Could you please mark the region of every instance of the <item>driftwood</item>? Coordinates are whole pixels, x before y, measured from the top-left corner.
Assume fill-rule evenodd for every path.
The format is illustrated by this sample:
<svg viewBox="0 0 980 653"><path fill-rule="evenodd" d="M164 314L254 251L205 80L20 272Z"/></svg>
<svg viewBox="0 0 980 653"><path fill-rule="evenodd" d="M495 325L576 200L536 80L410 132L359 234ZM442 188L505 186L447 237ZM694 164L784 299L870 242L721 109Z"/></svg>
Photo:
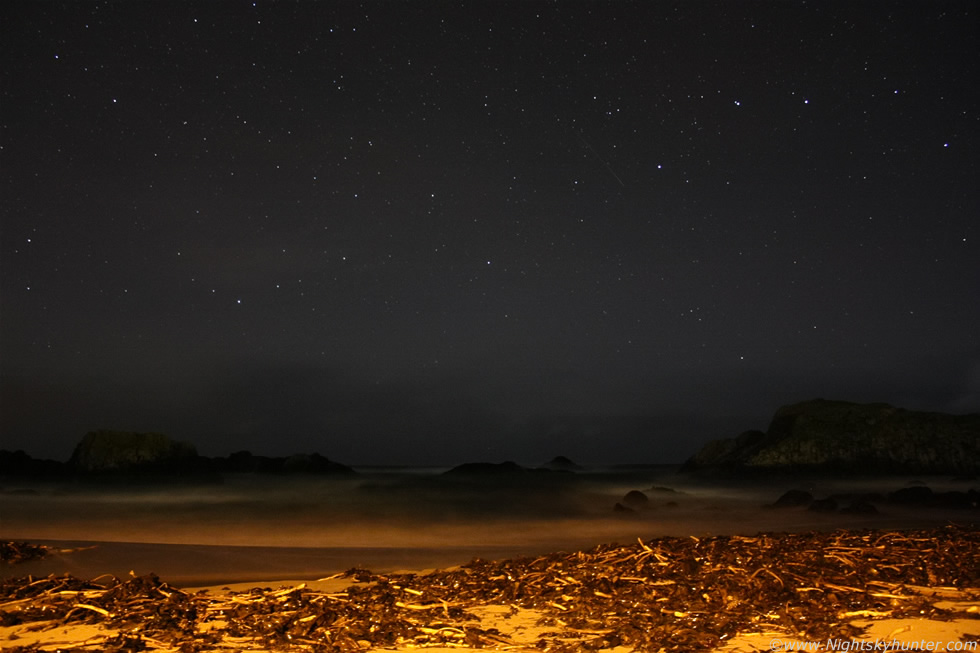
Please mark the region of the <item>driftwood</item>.
<svg viewBox="0 0 980 653"><path fill-rule="evenodd" d="M0 584L0 625L57 627L73 623L99 623L121 634L69 650L139 651L170 647L185 652L233 649L245 642L277 651L347 652L383 647L467 646L501 650L517 648L504 633L485 627L469 610L480 606L502 605L538 611L543 628L536 649L562 653L622 646L641 651L708 651L738 634L768 632L814 640L861 635L861 630L848 622L856 618L913 617L936 619L977 616L938 610L922 587L968 590L980 587L980 530L950 526L943 529L666 538L621 545L603 545L587 551L491 562L476 559L462 567L425 574L377 574L356 568L337 576L353 582L344 592L326 593L302 586L213 595L205 592L193 594L172 587L153 575L125 579L102 577L86 581L67 576L8 580ZM11 651L35 651L37 647L19 647Z"/></svg>

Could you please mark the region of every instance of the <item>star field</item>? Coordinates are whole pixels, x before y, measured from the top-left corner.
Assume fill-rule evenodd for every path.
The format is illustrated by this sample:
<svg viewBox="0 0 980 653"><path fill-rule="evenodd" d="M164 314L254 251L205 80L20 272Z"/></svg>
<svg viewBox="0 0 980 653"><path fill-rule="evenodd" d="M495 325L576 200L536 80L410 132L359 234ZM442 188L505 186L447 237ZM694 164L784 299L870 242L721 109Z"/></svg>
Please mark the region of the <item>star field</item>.
<svg viewBox="0 0 980 653"><path fill-rule="evenodd" d="M22 3L3 9L2 164L3 178L0 340L3 447L64 459L81 433L98 428L156 430L196 442L203 453L316 451L347 463L454 463L466 459L547 459L558 454L609 462L682 460L706 440L764 426L778 404L820 396L956 412L980 411L978 172L978 15L971 3L773 2L163 3L84 2L61 5Z"/></svg>

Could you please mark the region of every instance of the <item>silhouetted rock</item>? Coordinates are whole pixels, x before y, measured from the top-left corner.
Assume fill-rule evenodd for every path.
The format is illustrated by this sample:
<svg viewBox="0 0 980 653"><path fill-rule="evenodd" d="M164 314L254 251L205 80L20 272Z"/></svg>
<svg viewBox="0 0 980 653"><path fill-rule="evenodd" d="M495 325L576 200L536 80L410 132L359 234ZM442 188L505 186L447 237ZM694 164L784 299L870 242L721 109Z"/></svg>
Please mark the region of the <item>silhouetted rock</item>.
<svg viewBox="0 0 980 653"><path fill-rule="evenodd" d="M511 461L499 463L489 463L479 462L465 463L455 467L445 472L446 475L463 475L484 476L507 475L515 475L526 474L529 470Z"/></svg>
<svg viewBox="0 0 980 653"><path fill-rule="evenodd" d="M800 490L789 490L779 497L772 507L777 508L788 508L806 506L810 504L813 500L813 496L808 492Z"/></svg>
<svg viewBox="0 0 980 653"><path fill-rule="evenodd" d="M355 473L353 469L344 465L334 462L323 456L317 453L311 454L298 454L287 457L282 464L283 472L292 473L323 474L350 474Z"/></svg>
<svg viewBox="0 0 980 653"><path fill-rule="evenodd" d="M950 491L935 493L927 486L913 486L899 489L889 494L887 499L892 503L904 506L922 507L946 509L977 509L980 505L980 492L974 488L967 491Z"/></svg>
<svg viewBox="0 0 980 653"><path fill-rule="evenodd" d="M752 450L758 446L765 438L767 434L757 430L750 430L742 433L735 438L727 438L711 441L706 444L696 453L683 464L682 470L688 471L708 467L731 466L733 459L739 456L741 452Z"/></svg>
<svg viewBox="0 0 980 653"><path fill-rule="evenodd" d="M224 458L214 458L215 469L225 473L282 474L302 473L307 474L356 474L355 470L345 465L332 461L318 453L308 454L295 454L288 457L275 457L256 455L248 450L235 452Z"/></svg>
<svg viewBox="0 0 980 653"><path fill-rule="evenodd" d="M278 473L281 469L283 460L266 456L256 455L249 451L244 450L235 452L224 458L218 458L214 459L220 471L228 473Z"/></svg>
<svg viewBox="0 0 980 653"><path fill-rule="evenodd" d="M147 472L177 473L196 470L200 465L195 447L188 443L175 441L163 434L113 431L104 430L87 433L76 447L68 463L75 471L85 474Z"/></svg>
<svg viewBox="0 0 980 653"><path fill-rule="evenodd" d="M875 514L879 512L873 504L866 500L857 499L859 500L854 500L847 506L841 509L841 512L847 514Z"/></svg>
<svg viewBox="0 0 980 653"><path fill-rule="evenodd" d="M585 469L564 456L557 456L550 461L539 468L554 471L580 471Z"/></svg>
<svg viewBox="0 0 980 653"><path fill-rule="evenodd" d="M618 502L613 507L613 513L624 514L635 514L635 510L622 504Z"/></svg>
<svg viewBox="0 0 980 653"><path fill-rule="evenodd" d="M355 470L316 453L277 457L255 455L248 451L238 451L226 457L211 458L199 456L192 444L176 441L162 434L101 430L86 434L76 446L68 463L35 459L24 452L0 450L0 476L29 476L37 478L49 476L71 476L75 478L114 479L139 482L144 479L154 482L167 481L169 477L190 479L195 482L219 480L220 473L295 474L356 474Z"/></svg>
<svg viewBox="0 0 980 653"><path fill-rule="evenodd" d="M830 473L919 473L968 475L980 472L980 414L950 415L939 413L909 411L881 403L863 404L818 399L782 407L775 413L767 432L748 431L735 438L708 443L685 463L684 470L774 471L779 470Z"/></svg>
<svg viewBox="0 0 980 653"><path fill-rule="evenodd" d="M626 506L635 509L648 509L650 506L650 501L646 494L637 490L630 490L623 498L621 502Z"/></svg>
<svg viewBox="0 0 980 653"><path fill-rule="evenodd" d="M33 458L22 450L12 451L0 450L0 476L17 476L48 477L64 475L69 471L68 467L62 462L51 460Z"/></svg>
<svg viewBox="0 0 980 653"><path fill-rule="evenodd" d="M960 509L975 508L976 505L968 492L954 491L947 491L949 492L934 493L931 504L936 507Z"/></svg>
<svg viewBox="0 0 980 653"><path fill-rule="evenodd" d="M884 494L876 492L852 492L850 493L837 493L830 496L840 504L859 502L865 502L873 504L885 502L887 500Z"/></svg>
<svg viewBox="0 0 980 653"><path fill-rule="evenodd" d="M931 503L933 498L933 492L929 487L923 486L914 486L899 489L887 495L890 502L903 505L925 505Z"/></svg>
<svg viewBox="0 0 980 653"><path fill-rule="evenodd" d="M807 509L814 512L833 512L838 509L838 505L837 501L831 498L813 500L809 505Z"/></svg>

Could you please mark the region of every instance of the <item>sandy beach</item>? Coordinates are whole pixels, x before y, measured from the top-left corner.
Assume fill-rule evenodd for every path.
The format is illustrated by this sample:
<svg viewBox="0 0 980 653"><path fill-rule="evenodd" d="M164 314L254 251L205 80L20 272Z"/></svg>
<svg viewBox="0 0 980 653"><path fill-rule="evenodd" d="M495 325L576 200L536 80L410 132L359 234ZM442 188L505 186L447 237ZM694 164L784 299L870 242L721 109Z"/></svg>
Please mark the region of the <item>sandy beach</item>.
<svg viewBox="0 0 980 653"><path fill-rule="evenodd" d="M4 650L317 651L409 650L612 651L760 651L819 645L816 650L859 650L853 642L919 641L918 650L968 650L980 631L980 543L974 509L901 504L887 499L896 488L927 484L937 491L966 491L974 482L947 478L791 479L725 483L677 475L671 470L631 469L588 474L456 479L436 473L365 473L354 479L278 479L231 475L220 484L187 486L24 484L5 487L0 541L28 541L45 547L45 557L0 566L0 645ZM873 512L772 507L788 486L846 505L860 497L878 505ZM648 499L624 508L629 493L639 490Z"/></svg>
<svg viewBox="0 0 980 653"><path fill-rule="evenodd" d="M980 532L949 526L943 529L659 538L622 545L601 545L589 550L493 561L475 560L451 568L381 573L356 568L327 578L177 587L153 575L81 580L67 575L10 579L3 583L1 644L10 651L100 650L217 651L501 650L520 651L635 651L898 650L975 650L980 630Z"/></svg>
<svg viewBox="0 0 980 653"><path fill-rule="evenodd" d="M980 651L980 147L980 0L249 0L15 0L0 7L0 164L0 653L457 653L734 653L797 651Z"/></svg>

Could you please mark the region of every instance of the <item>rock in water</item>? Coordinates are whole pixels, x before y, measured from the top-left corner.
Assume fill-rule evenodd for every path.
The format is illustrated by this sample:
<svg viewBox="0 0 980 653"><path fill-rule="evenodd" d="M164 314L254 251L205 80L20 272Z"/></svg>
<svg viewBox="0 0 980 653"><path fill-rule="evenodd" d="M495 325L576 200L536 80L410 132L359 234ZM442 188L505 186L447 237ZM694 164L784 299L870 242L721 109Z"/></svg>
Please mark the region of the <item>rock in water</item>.
<svg viewBox="0 0 980 653"><path fill-rule="evenodd" d="M813 502L813 496L808 492L801 490L788 490L771 506L777 508L786 508L807 506Z"/></svg>
<svg viewBox="0 0 980 653"><path fill-rule="evenodd" d="M838 508L837 501L832 498L821 499L815 500L808 505L808 510L814 512L835 512Z"/></svg>
<svg viewBox="0 0 980 653"><path fill-rule="evenodd" d="M583 467L577 464L565 456L556 456L555 458L540 467L540 469L546 469L554 471L579 471L583 470Z"/></svg>
<svg viewBox="0 0 980 653"><path fill-rule="evenodd" d="M87 433L76 447L68 464L80 473L105 473L143 471L177 471L197 458L197 452L192 444L176 441L163 434L101 430Z"/></svg>
<svg viewBox="0 0 980 653"><path fill-rule="evenodd" d="M284 459L282 463L283 472L292 473L323 474L355 474L353 469L344 465L335 462L317 453L311 454L295 454Z"/></svg>
<svg viewBox="0 0 980 653"><path fill-rule="evenodd" d="M637 490L631 490L625 495L621 501L621 503L627 507L634 509L646 509L650 508L650 501L646 494Z"/></svg>
<svg viewBox="0 0 980 653"><path fill-rule="evenodd" d="M480 462L464 463L446 471L443 475L476 476L499 476L522 475L528 472L529 470L512 461L508 461L500 463L488 463Z"/></svg>
<svg viewBox="0 0 980 653"><path fill-rule="evenodd" d="M33 458L22 450L12 451L0 450L0 476L18 476L51 477L63 475L68 471L65 463L58 461Z"/></svg>
<svg viewBox="0 0 980 653"><path fill-rule="evenodd" d="M929 504L934 499L934 494L930 487L922 486L912 486L897 490L889 494L889 501L893 503L909 505L922 505Z"/></svg>
<svg viewBox="0 0 980 653"><path fill-rule="evenodd" d="M847 514L862 514L866 515L871 514L877 514L878 512L877 508L871 503L868 501L859 499L854 501L848 506L841 509L841 512Z"/></svg>
<svg viewBox="0 0 980 653"><path fill-rule="evenodd" d="M818 399L782 407L775 414L766 433L751 430L735 438L710 443L684 464L687 470L708 469L740 471L810 471L822 473L852 473L977 474L980 470L980 414L952 415L937 413L909 411L882 403L864 404Z"/></svg>

